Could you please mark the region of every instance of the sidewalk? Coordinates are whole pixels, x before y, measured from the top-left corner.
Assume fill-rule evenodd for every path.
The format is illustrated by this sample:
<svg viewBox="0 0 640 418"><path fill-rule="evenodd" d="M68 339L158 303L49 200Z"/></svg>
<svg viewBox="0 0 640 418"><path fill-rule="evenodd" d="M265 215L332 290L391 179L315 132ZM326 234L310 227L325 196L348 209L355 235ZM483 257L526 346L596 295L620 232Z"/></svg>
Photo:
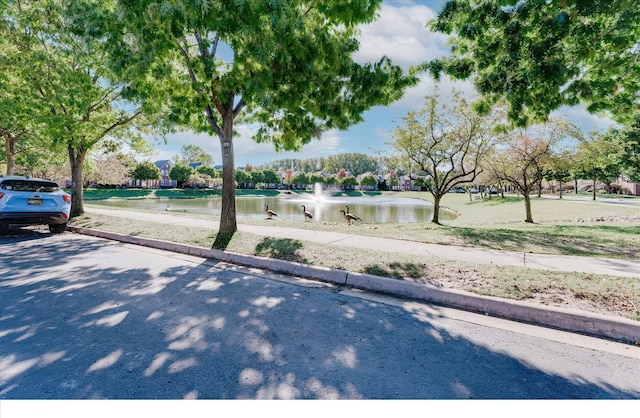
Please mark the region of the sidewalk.
<svg viewBox="0 0 640 418"><path fill-rule="evenodd" d="M350 288L435 304L554 329L622 342L633 345L640 345L640 321L499 298L480 295L473 293L384 277L262 257L232 253L220 250L83 228L69 227L72 232L178 253L240 265L248 266L282 275L313 279L343 288ZM239 230L265 236L288 238L323 243L327 245L354 247L432 256L476 263L496 263L559 271L577 271L635 277L640 277L640 262L599 258L560 256L528 254L443 245L428 244L375 237L267 226L253 226L238 224ZM198 219L167 213L147 213L132 211L86 208L88 212L169 224L191 226L216 230L219 225L212 220Z"/></svg>
<svg viewBox="0 0 640 418"><path fill-rule="evenodd" d="M494 264L518 266L551 271L582 272L640 278L640 261L604 258L538 254L457 246L422 243L397 239L382 238L342 233L305 230L283 227L238 224L239 231L248 232L262 236L294 239L315 242L335 246L394 252L419 256L428 256L479 264ZM99 213L116 217L123 217L154 222L205 228L214 230L218 228L218 223L211 220L190 218L186 216L167 213L148 213L133 211L114 210L98 208L86 208L88 212Z"/></svg>

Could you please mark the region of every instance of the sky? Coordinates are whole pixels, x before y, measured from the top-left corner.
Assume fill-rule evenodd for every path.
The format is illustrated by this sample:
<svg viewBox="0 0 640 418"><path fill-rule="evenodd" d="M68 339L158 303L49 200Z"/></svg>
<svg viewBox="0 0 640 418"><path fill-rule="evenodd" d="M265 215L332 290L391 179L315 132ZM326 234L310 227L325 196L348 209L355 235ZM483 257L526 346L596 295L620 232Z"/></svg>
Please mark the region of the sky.
<svg viewBox="0 0 640 418"><path fill-rule="evenodd" d="M333 130L324 133L320 139L312 141L297 152L276 152L272 144L259 144L250 139L257 127L246 125L236 125L236 134L234 138L235 167L258 166L278 159L289 158L303 159L328 156L342 153L389 154L391 148L386 144L392 141L390 134L400 119L410 111L420 110L424 103L424 97L433 91L435 84L428 74L423 74L417 87L407 90L403 98L387 107L375 107L363 114L364 121L344 131ZM396 64L407 70L410 66L444 56L448 53L447 37L442 34L430 32L426 25L429 20L436 17L447 0L383 0L378 20L361 28L360 49L354 58L359 63L376 62L383 56L387 56ZM156 144L152 160L174 159L184 145L196 145L212 156L215 165L221 164L220 143L218 137L186 132L167 135L167 143ZM575 123L585 132L596 129L605 129L612 125L611 120L591 115L581 106L569 108L562 108L551 115L562 116ZM454 82L444 76L438 85L441 96L455 88L470 97L473 93L473 86L468 82Z"/></svg>

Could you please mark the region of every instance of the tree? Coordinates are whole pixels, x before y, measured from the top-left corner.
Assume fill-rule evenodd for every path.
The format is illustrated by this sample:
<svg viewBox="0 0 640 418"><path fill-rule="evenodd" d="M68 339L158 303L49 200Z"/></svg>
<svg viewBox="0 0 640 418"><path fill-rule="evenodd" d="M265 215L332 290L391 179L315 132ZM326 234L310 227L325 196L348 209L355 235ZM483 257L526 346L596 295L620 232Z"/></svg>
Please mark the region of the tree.
<svg viewBox="0 0 640 418"><path fill-rule="evenodd" d="M574 160L574 156L568 153L564 153L557 155L552 155L547 162L547 170L544 176L545 179L551 182L558 182L559 186L559 198L562 199L563 195L563 183L567 183L571 178L571 167Z"/></svg>
<svg viewBox="0 0 640 418"><path fill-rule="evenodd" d="M199 163L205 166L213 166L214 164L213 157L205 152L201 147L194 145L185 145L181 147L181 154L175 158L176 162L187 165Z"/></svg>
<svg viewBox="0 0 640 418"><path fill-rule="evenodd" d="M391 144L410 165L414 165L430 179L425 185L434 198L434 214L431 222L439 223L440 200L453 186L473 182L482 170L482 162L492 147L495 140L493 125L500 117L500 112L495 112L487 116L483 116L474 111L471 104L458 92L454 92L451 104L443 103L438 94L429 95L423 108L418 111L411 111L398 122L391 135L394 140Z"/></svg>
<svg viewBox="0 0 640 418"><path fill-rule="evenodd" d="M219 172L213 167L206 165L201 165L196 168L196 172L202 174L209 176L211 178L216 178L219 176Z"/></svg>
<svg viewBox="0 0 640 418"><path fill-rule="evenodd" d="M451 55L425 63L421 68L429 70L437 79L443 72L458 80L472 77L476 89L482 96L481 108L488 109L491 104L504 100L510 104L508 118L519 126L546 121L550 113L564 105L575 105L583 101L590 112L610 111L617 120L622 121L634 115L638 108L640 87L640 11L635 0L590 1L574 0L452 0L447 2L442 11L432 25L434 30L450 35Z"/></svg>
<svg viewBox="0 0 640 418"><path fill-rule="evenodd" d="M378 166L377 159L361 153L343 153L341 154L333 155L326 158L324 164L323 168L326 172L335 174L342 168L355 176L363 174L367 172L377 172L379 167Z"/></svg>
<svg viewBox="0 0 640 418"><path fill-rule="evenodd" d="M579 142L576 158L576 164L579 176L584 179L591 179L593 183L592 186L592 199L596 200L597 187L596 186L597 181L605 182L608 189L610 184L621 174L621 166L618 154L619 150L618 144L609 135L592 132L590 135Z"/></svg>
<svg viewBox="0 0 640 418"><path fill-rule="evenodd" d="M251 181L251 177L250 176L246 171L242 170L236 170L234 175L234 179L237 184L239 188L247 188L247 184ZM223 181L224 183L224 178Z"/></svg>
<svg viewBox="0 0 640 418"><path fill-rule="evenodd" d="M3 147L2 147L4 159L6 162L6 175L13 175L15 171L15 157L18 150L17 145L20 141L25 142L28 137L27 129L13 125L10 121L0 121L0 138L3 142ZM2 96L0 96L0 115L8 116L12 115L11 111L6 110L2 110L2 108L8 109L13 106L6 106L6 101L2 100Z"/></svg>
<svg viewBox="0 0 640 418"><path fill-rule="evenodd" d="M39 141L33 140L37 132L39 120L44 105L40 100L35 86L29 82L31 67L24 65L24 58L28 51L33 38L21 30L21 21L12 18L16 5L3 2L0 7L0 140L3 144L0 155L6 163L6 175L14 175L16 164L15 159L17 154L29 147L21 145L30 140L30 147Z"/></svg>
<svg viewBox="0 0 640 418"><path fill-rule="evenodd" d="M286 169L285 172L284 176L283 181L284 184L290 186L293 184L293 179L295 175L294 171L291 169Z"/></svg>
<svg viewBox="0 0 640 418"><path fill-rule="evenodd" d="M183 187L183 183L187 181L188 177L194 174L195 170L191 167L187 165L183 164L177 164L170 168L169 174L169 178L178 182L179 187Z"/></svg>
<svg viewBox="0 0 640 418"><path fill-rule="evenodd" d="M632 122L622 129L614 128L608 137L612 138L619 146L617 147L620 160L621 167L627 177L634 182L640 182L640 115L637 115Z"/></svg>
<svg viewBox="0 0 640 418"><path fill-rule="evenodd" d="M251 181L254 185L254 186L260 183L264 183L264 178L263 173L262 171L254 170L249 173L250 175Z"/></svg>
<svg viewBox="0 0 640 418"><path fill-rule="evenodd" d="M324 181L324 184L328 186L332 186L338 184L340 181L337 177L333 176L327 176Z"/></svg>
<svg viewBox="0 0 640 418"><path fill-rule="evenodd" d="M529 223L533 222L530 193L539 186L551 157L560 150L559 146L561 142L576 133L572 126L562 119L552 119L548 123L535 125L525 128L517 128L503 136L498 145L498 153L489 160L489 164L495 177L501 180L512 184L523 197L525 205L525 222Z"/></svg>
<svg viewBox="0 0 640 418"><path fill-rule="evenodd" d="M133 179L142 181L155 180L159 180L161 177L160 169L151 161L144 161L144 162L137 164L130 174Z"/></svg>
<svg viewBox="0 0 640 418"><path fill-rule="evenodd" d="M310 184L309 176L305 173L304 172L300 172L293 177L292 181L291 181L293 185L297 186L301 186L304 188L309 184Z"/></svg>
<svg viewBox="0 0 640 418"><path fill-rule="evenodd" d="M405 88L416 83L418 78L404 76L402 70L385 57L373 64L358 64L352 58L358 47L358 25L371 22L376 16L381 0L353 1L321 0L310 3L302 1L233 1L157 2L153 0L119 0L120 9L108 17L126 25L126 37L113 45L114 62L127 74L137 74L139 91L160 91L166 96L162 103L172 110L170 119L176 126L218 137L221 149L223 172L222 207L219 232L225 235L237 231L234 187L234 125L240 121L257 123L259 127L254 137L257 142L272 142L277 150L296 150L329 129L344 129L361 121L363 112L376 105L386 105L401 97Z"/></svg>
<svg viewBox="0 0 640 418"><path fill-rule="evenodd" d="M97 158L95 162L98 174L94 182L100 183L106 185L124 185L130 177L130 171L136 167L136 161L129 156L121 153L114 154Z"/></svg>
<svg viewBox="0 0 640 418"><path fill-rule="evenodd" d="M263 180L265 184L272 185L276 185L280 183L281 179L279 175L273 170L269 169L266 169L262 171Z"/></svg>
<svg viewBox="0 0 640 418"><path fill-rule="evenodd" d="M186 179L183 184L184 186L194 188L200 188L205 186L206 182L206 180L198 173L194 171L192 174L188 175Z"/></svg>
<svg viewBox="0 0 640 418"><path fill-rule="evenodd" d="M309 176L309 180L310 184L315 184L317 183L324 184L325 180L325 179L322 175L316 174L310 174Z"/></svg>
<svg viewBox="0 0 640 418"><path fill-rule="evenodd" d="M340 182L341 186L345 189L353 190L356 185L358 185L357 179L353 176L347 176L343 178L342 178Z"/></svg>
<svg viewBox="0 0 640 418"><path fill-rule="evenodd" d="M73 2L58 0L46 0L35 2L13 0L3 3L2 28L20 51L14 64L29 69L23 80L29 84L28 93L35 94L41 106L29 116L38 122L40 135L49 147L57 152L64 149L68 156L71 170L72 186L71 217L83 214L83 171L88 153L99 146L114 152L121 142L126 142L134 149L145 142L139 132L141 125L133 129L132 122L143 113L138 103L130 100L125 103L128 86L119 80L107 65L105 39L87 34L91 27L84 26L88 17L111 4L107 1L78 0Z"/></svg>

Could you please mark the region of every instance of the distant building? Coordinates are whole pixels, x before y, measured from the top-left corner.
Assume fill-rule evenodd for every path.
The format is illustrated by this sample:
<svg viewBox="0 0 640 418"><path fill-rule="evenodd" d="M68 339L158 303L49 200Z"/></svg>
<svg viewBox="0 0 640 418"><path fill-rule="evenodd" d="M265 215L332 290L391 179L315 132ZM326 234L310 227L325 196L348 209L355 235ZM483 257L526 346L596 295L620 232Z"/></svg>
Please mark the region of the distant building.
<svg viewBox="0 0 640 418"><path fill-rule="evenodd" d="M620 188L620 192L623 194L628 194L636 196L640 196L640 183L633 183L629 181L624 176L620 176L616 182L616 183Z"/></svg>
<svg viewBox="0 0 640 418"><path fill-rule="evenodd" d="M169 179L169 175L170 171L174 164L171 160L160 160L153 163L158 167L160 171L160 180L156 180L154 186L150 181L150 187L177 187L177 181Z"/></svg>

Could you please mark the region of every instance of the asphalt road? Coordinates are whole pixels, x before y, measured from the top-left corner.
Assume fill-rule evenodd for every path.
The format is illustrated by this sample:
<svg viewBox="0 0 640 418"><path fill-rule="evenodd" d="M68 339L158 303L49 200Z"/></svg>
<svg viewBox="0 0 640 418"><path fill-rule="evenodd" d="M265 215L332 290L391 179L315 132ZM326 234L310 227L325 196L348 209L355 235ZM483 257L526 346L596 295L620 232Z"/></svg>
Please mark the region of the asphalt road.
<svg viewBox="0 0 640 418"><path fill-rule="evenodd" d="M52 236L45 232L31 231L0 239L0 399L640 399L640 351L637 347L389 297L383 297L223 263L68 233Z"/></svg>

